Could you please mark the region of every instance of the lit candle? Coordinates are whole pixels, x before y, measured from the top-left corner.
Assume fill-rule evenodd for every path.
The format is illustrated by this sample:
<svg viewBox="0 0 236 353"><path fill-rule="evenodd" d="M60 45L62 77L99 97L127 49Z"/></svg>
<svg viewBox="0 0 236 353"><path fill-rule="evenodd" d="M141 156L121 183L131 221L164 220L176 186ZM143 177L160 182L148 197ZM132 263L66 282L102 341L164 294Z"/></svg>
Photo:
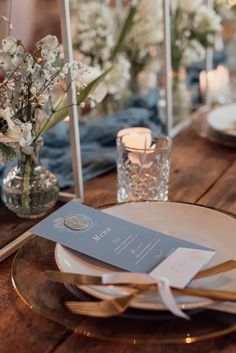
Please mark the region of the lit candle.
<svg viewBox="0 0 236 353"><path fill-rule="evenodd" d="M149 148L151 145L152 137L152 133L150 129L149 128L137 127L132 127L134 128L129 128L123 129L118 132L117 137L121 139L122 142L127 148L132 149L139 149L141 150Z"/></svg>
<svg viewBox="0 0 236 353"><path fill-rule="evenodd" d="M214 70L212 70L208 72L204 71L200 71L199 82L201 95L204 96L208 94L211 102L219 102L220 98L220 95L226 93L228 87L229 81L229 70L222 65L220 65Z"/></svg>

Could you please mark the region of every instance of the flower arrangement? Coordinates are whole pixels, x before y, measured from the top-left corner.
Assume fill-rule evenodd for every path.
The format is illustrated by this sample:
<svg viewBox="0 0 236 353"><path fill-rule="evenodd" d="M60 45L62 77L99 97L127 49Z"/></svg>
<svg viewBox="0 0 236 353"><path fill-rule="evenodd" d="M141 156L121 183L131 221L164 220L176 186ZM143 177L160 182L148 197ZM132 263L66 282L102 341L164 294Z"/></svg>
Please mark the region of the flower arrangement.
<svg viewBox="0 0 236 353"><path fill-rule="evenodd" d="M94 98L91 94L105 75L97 72L94 78L93 69L78 61L69 64L60 58L59 44L56 36L48 35L36 43L33 53L28 52L21 41L13 37L9 37L3 40L0 52L0 68L2 80L0 84L0 162L8 162L15 154L18 158L18 166L12 169L3 182L2 195L3 200L8 207L22 216L36 216L39 208L41 214L54 204L58 191L56 179L49 171L41 167L38 161L38 151L42 144L42 134L67 116L68 112L67 92L70 85L65 79L69 71L71 77L76 83L78 96L77 105L85 104L94 105ZM60 89L63 93L55 100L55 94Z"/></svg>
<svg viewBox="0 0 236 353"><path fill-rule="evenodd" d="M2 162L13 156L16 149L21 149L25 154L30 154L32 150L32 143L35 141L47 130L63 119L67 114L67 110L68 106L65 107L65 99L69 84L64 83L66 76L70 70L73 79L78 87L78 97L82 96L78 100L78 104L83 104L86 99L93 105L91 93L91 89L84 97L83 92L89 83L86 78L92 69L78 61L74 61L71 65L58 61L59 51L59 43L55 36L48 35L37 43L33 54L26 51L21 41L13 37L9 37L3 40L2 47L0 51L0 69L4 80L0 84L0 161ZM53 90L59 86L63 89L64 93L62 97L54 103Z"/></svg>
<svg viewBox="0 0 236 353"><path fill-rule="evenodd" d="M104 80L104 84L106 84L108 99L110 95L118 99L121 97L123 91L125 90L130 79L130 63L125 53L121 51L124 40L123 36L124 34L123 28L128 31L131 20L133 16L132 11L129 13L119 31L117 31L118 26L116 13L114 8L109 5L106 1L101 0L99 1L92 1L85 3L81 2L79 4L74 12L73 31L73 43L79 58L84 62L90 65L96 66L102 71L112 66L113 69L111 71Z"/></svg>
<svg viewBox="0 0 236 353"><path fill-rule="evenodd" d="M210 8L203 4L203 0L177 0L171 2L172 18L171 29L172 27L172 63L173 71L177 72L181 66L187 66L194 62L204 60L206 49L208 47L214 46L214 41L216 34L222 30L221 17L217 14L215 10Z"/></svg>
<svg viewBox="0 0 236 353"><path fill-rule="evenodd" d="M107 94L118 99L124 96L124 92L129 93L128 87L133 91L137 91L137 83L135 79L139 73L145 71L157 73L158 67L156 57L156 45L162 41L163 35L163 31L161 26L162 14L160 11L153 11L153 8L158 8L161 4L161 0L146 0L127 2L122 2L121 11L117 12L116 6L111 6L108 1L101 1L79 2L74 12L73 31L73 37L74 47L78 50L78 54L82 61L92 64L98 65L101 70L112 65L113 69L106 77L104 81L107 85Z"/></svg>
<svg viewBox="0 0 236 353"><path fill-rule="evenodd" d="M163 13L161 0L140 0L138 1L122 1L121 9L118 13L115 7L105 1L91 1L78 5L78 10L75 14L74 41L75 46L87 62L96 64L103 69L113 59L114 70L107 76L105 81L108 82L108 93L119 96L130 81L133 91L137 91L138 82L134 79L140 75L141 80L147 78L150 84L152 80L156 85L156 76L160 68L160 59L158 65L158 55L157 48L163 41ZM172 59L173 71L178 71L182 67L204 59L207 47L214 45L214 36L222 30L221 17L213 10L204 5L203 0L172 0L171 5ZM135 7L131 25L126 29L124 42L115 61L112 55L112 51L117 40L118 29L123 26L123 20L131 7Z"/></svg>
<svg viewBox="0 0 236 353"><path fill-rule="evenodd" d="M147 88L152 88L156 87L157 74L160 69L160 61L158 64L158 56L157 47L163 42L163 25L162 0L141 0L137 2L137 10L133 20L133 24L131 27L127 37L124 49L130 62L131 72L131 79L132 77L131 85L133 92L138 92L140 84L140 78L142 81L146 79ZM123 7L123 11L127 11L127 5ZM122 12L120 16L123 16Z"/></svg>

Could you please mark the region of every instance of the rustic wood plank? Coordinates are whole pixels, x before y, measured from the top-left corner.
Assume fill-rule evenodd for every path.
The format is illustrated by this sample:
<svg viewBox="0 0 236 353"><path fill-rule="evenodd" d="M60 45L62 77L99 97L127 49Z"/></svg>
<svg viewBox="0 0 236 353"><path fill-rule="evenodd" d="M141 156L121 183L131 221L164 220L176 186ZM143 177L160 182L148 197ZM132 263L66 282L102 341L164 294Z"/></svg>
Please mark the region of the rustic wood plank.
<svg viewBox="0 0 236 353"><path fill-rule="evenodd" d="M198 137L191 129L187 129L187 130L178 135L173 144L172 163L170 182L170 191L169 196L171 200L190 202L196 202L201 195L213 185L218 178L226 171L233 162L235 158L235 151L234 149L218 145L207 141Z"/></svg>
<svg viewBox="0 0 236 353"><path fill-rule="evenodd" d="M10 277L10 271L12 258L9 258L0 265L0 286L1 290L0 295L0 353L11 353L15 351L25 353L51 352L62 340L68 336L68 333L65 328L50 321L36 314L25 305L17 295L13 288Z"/></svg>
<svg viewBox="0 0 236 353"><path fill-rule="evenodd" d="M0 249L2 248L10 242L12 241L32 227L37 223L44 218L44 217L40 219L40 218L36 220L34 219L23 219L19 218L12 212L2 205L1 204L0 211L0 220L1 224L0 231ZM58 208L62 206L64 204L61 202L57 202L53 209L48 212L48 215L53 212Z"/></svg>
<svg viewBox="0 0 236 353"><path fill-rule="evenodd" d="M76 352L91 353L104 353L108 352L117 353L125 353L130 347L130 345L123 344L121 343L107 342L89 338L85 337L81 337L77 335L72 336L66 340L66 343L64 343L60 346L53 352L58 353L68 353L68 352L72 353Z"/></svg>
<svg viewBox="0 0 236 353"><path fill-rule="evenodd" d="M31 220L26 220L24 223L21 218L15 217L15 215L4 207L0 207L0 219L1 223L0 234L0 249L21 234L25 232L28 228L32 227L35 223L35 221Z"/></svg>
<svg viewBox="0 0 236 353"><path fill-rule="evenodd" d="M116 179L116 170L98 178L90 181L86 183L85 188L85 203L94 207L100 207L116 203L117 180Z"/></svg>
<svg viewBox="0 0 236 353"><path fill-rule="evenodd" d="M215 207L236 214L236 160L224 174L213 186L198 202L206 206Z"/></svg>

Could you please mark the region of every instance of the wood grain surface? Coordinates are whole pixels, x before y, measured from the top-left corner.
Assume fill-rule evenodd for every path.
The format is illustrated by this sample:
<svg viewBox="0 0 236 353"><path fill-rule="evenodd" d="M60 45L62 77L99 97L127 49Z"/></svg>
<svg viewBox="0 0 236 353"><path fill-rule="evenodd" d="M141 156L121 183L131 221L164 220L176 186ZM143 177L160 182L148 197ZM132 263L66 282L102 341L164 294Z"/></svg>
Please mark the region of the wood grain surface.
<svg viewBox="0 0 236 353"><path fill-rule="evenodd" d="M14 352L21 353L103 353L107 352L118 353L181 353L185 352L196 353L236 353L236 333L220 338L195 344L186 345L164 346L152 345L135 346L101 341L89 338L76 336L59 325L55 324L35 313L21 301L13 289L10 278L10 272L13 256L0 263L0 353L10 353ZM213 144L198 137L188 128L176 138L173 145L172 164L170 183L170 200L175 200L196 203L218 208L236 213L236 150ZM112 204L116 201L116 174L113 172L87 183L85 189L85 202L94 207ZM28 229L37 221L33 220L22 220L18 218L4 207L0 207L0 240L2 244L7 242Z"/></svg>

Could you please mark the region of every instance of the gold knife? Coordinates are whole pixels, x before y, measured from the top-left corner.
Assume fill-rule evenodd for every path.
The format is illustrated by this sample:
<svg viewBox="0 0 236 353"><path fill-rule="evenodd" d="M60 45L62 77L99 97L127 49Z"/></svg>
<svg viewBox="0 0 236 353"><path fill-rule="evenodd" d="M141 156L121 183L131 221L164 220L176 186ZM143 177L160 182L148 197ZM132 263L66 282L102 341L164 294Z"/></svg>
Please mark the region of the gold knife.
<svg viewBox="0 0 236 353"><path fill-rule="evenodd" d="M66 272L54 271L49 270L44 272L47 277L51 280L56 282L63 283L82 285L102 285L115 284L113 283L103 283L103 276L97 276L84 274L68 273ZM207 269L201 271L196 274L193 279L198 279L210 276L229 271L236 268L236 261L232 260L227 261ZM147 281L145 280L141 283L139 280L139 284L150 284L152 283L151 277L147 273ZM142 279L145 279L145 275L142 272ZM127 284L127 282L122 282L121 280L120 284ZM155 282L153 279L153 285ZM117 284L119 283L114 283Z"/></svg>

